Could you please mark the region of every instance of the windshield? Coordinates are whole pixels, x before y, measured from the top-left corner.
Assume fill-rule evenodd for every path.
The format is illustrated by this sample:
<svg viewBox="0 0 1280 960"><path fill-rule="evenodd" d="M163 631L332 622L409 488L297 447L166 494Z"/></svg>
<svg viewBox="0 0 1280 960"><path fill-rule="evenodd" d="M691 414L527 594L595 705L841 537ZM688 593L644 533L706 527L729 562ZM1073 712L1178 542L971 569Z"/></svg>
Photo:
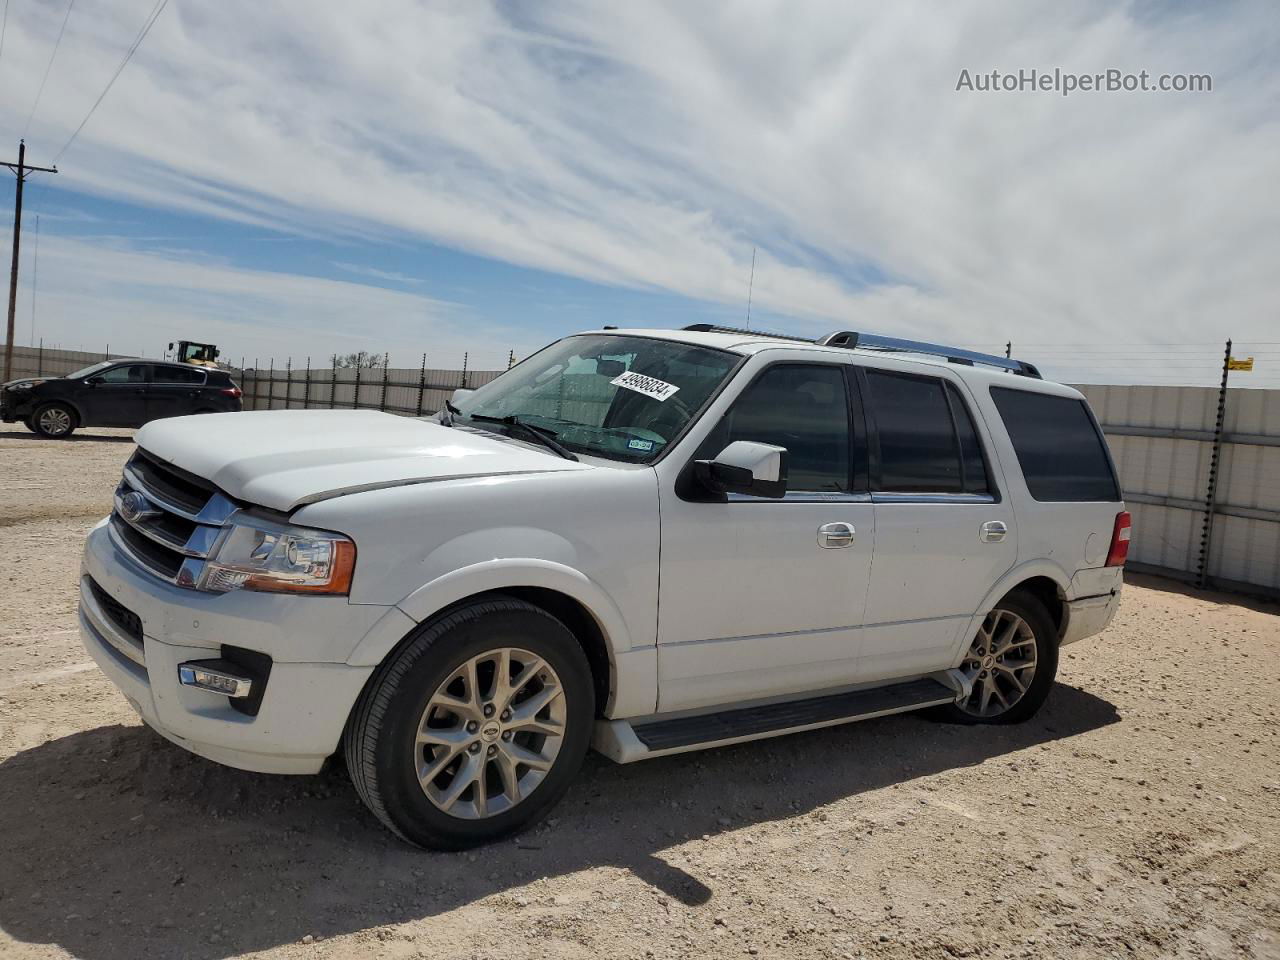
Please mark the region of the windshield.
<svg viewBox="0 0 1280 960"><path fill-rule="evenodd" d="M64 375L68 379L82 379L94 373L111 365L115 361L101 361L71 373Z"/></svg>
<svg viewBox="0 0 1280 960"><path fill-rule="evenodd" d="M656 457L684 428L741 359L727 352L670 341L618 335L572 336L547 347L491 383L456 401L460 420L486 428L485 418L514 418L552 434L561 445L573 451L620 460L646 462Z"/></svg>

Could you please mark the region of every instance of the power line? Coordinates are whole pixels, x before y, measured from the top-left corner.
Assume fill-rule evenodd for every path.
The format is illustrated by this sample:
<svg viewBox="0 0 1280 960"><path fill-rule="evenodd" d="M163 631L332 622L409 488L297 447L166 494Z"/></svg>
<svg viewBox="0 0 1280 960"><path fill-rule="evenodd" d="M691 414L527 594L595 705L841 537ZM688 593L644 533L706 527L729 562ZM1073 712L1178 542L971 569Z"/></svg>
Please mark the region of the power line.
<svg viewBox="0 0 1280 960"><path fill-rule="evenodd" d="M30 113L21 139L25 139L31 123L39 104L41 97L64 33L69 17L76 1L70 0L59 32Z"/></svg>
<svg viewBox="0 0 1280 960"><path fill-rule="evenodd" d="M0 57L2 57L5 35L7 31L7 17L9 6L9 0L5 0L3 19L0 23Z"/></svg>
<svg viewBox="0 0 1280 960"><path fill-rule="evenodd" d="M83 119L60 150L55 155L51 163L56 164L57 160L69 148L107 94L123 70L143 41L167 4L168 0L157 0L141 29L108 82Z"/></svg>

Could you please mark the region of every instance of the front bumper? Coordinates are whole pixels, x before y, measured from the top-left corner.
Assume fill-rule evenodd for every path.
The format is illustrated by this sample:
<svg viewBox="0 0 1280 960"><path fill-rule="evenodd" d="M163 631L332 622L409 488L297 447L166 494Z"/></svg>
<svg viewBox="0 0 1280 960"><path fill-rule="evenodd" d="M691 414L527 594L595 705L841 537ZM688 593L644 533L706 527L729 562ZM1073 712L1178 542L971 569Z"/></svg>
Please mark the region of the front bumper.
<svg viewBox="0 0 1280 960"><path fill-rule="evenodd" d="M88 535L81 574L80 632L87 651L150 727L189 751L232 767L270 773L314 774L336 748L349 712L374 667L349 665L341 661L377 623L386 630L386 618L413 623L395 608L349 604L345 598L306 597L297 598L244 593L209 595L171 585L142 570L117 548L104 521ZM178 684L178 665L187 661L218 658L223 642L268 654L274 661L257 716L248 716L232 708L227 696ZM141 620L140 638L123 629L90 588L90 577L106 596ZM331 662L312 662L295 658L304 649L321 650L336 658Z"/></svg>
<svg viewBox="0 0 1280 960"><path fill-rule="evenodd" d="M29 391L23 391L19 394L6 390L0 393L0 421L10 423L25 419L33 413L34 405Z"/></svg>

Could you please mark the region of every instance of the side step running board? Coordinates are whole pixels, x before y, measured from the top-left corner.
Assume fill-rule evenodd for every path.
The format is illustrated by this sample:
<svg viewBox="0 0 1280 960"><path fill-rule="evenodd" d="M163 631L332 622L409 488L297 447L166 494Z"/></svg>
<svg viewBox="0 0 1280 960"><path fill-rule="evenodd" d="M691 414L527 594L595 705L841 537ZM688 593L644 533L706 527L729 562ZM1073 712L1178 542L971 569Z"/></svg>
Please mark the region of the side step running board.
<svg viewBox="0 0 1280 960"><path fill-rule="evenodd" d="M721 712L665 719L619 720L598 723L593 744L598 751L621 763L655 756L782 735L955 702L958 691L950 676L942 674L887 686L863 689L793 701L731 709Z"/></svg>

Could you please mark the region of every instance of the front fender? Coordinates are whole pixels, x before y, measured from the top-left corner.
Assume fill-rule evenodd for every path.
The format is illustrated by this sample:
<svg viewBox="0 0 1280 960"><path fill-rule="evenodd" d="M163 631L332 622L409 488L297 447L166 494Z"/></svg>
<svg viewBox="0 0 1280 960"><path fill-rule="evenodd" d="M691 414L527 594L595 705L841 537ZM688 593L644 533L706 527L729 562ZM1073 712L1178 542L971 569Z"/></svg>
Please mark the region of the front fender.
<svg viewBox="0 0 1280 960"><path fill-rule="evenodd" d="M598 623L611 653L615 655L632 649L631 637L621 613L609 595L582 572L557 562L535 558L504 558L480 562L456 569L433 580L416 589L396 605L414 622L421 622L453 604L477 594L519 587L536 587L558 591L577 600ZM390 631L386 633L373 632L362 640L347 661L353 665L370 665L379 663L401 638Z"/></svg>

